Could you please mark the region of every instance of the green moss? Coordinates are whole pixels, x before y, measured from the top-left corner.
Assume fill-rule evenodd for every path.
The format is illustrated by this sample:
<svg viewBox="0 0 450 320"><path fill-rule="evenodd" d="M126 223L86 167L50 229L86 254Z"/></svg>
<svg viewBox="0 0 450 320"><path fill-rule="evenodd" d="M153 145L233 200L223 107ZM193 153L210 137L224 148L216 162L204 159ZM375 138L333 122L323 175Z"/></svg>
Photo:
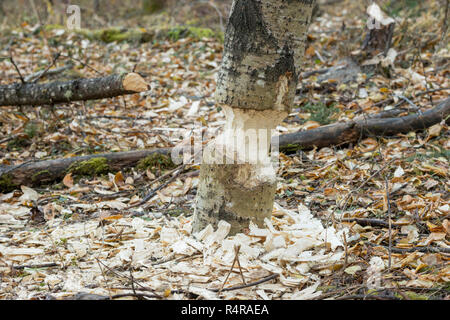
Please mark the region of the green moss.
<svg viewBox="0 0 450 320"><path fill-rule="evenodd" d="M13 177L9 174L4 174L0 176L0 192L9 192L15 190L18 186L13 183L12 179Z"/></svg>
<svg viewBox="0 0 450 320"><path fill-rule="evenodd" d="M219 34L208 28L203 28L188 26L189 27L182 26L179 26L171 28L167 31L167 36L170 40L175 41L176 41L182 38L190 37L195 39L210 38L217 38Z"/></svg>
<svg viewBox="0 0 450 320"><path fill-rule="evenodd" d="M106 158L102 157L94 158L88 160L74 163L69 167L68 172L72 173L76 175L87 176L92 176L104 174L109 171L109 166Z"/></svg>
<svg viewBox="0 0 450 320"><path fill-rule="evenodd" d="M214 38L222 42L224 38L223 32L216 32L209 28L203 28L191 26L174 26L176 27L162 28L155 27L151 29L137 28L123 28L113 27L94 30L82 29L72 30L69 32L74 32L79 35L92 41L99 41L107 43L118 42L135 42L144 43L154 41L156 34L158 39L176 41L183 38L190 37L199 40L203 38ZM61 26L57 25L53 25L50 29L47 25L48 30L61 29L65 29Z"/></svg>
<svg viewBox="0 0 450 320"><path fill-rule="evenodd" d="M131 41L138 42L149 42L153 40L154 32L149 32L145 29L136 29L114 28L105 28L107 29L92 30L94 31L83 29L74 31L90 40L95 40L104 42L108 43L115 42Z"/></svg>
<svg viewBox="0 0 450 320"><path fill-rule="evenodd" d="M64 26L59 24L49 24L44 26L44 30L47 31L57 30L64 29Z"/></svg>
<svg viewBox="0 0 450 320"><path fill-rule="evenodd" d="M286 145L280 146L279 149L280 152L287 154L295 153L297 151L302 149L303 147L301 145L295 144L288 144Z"/></svg>
<svg viewBox="0 0 450 320"><path fill-rule="evenodd" d="M38 134L43 132L43 130L42 125L35 121L30 121L25 125L24 130L25 134L26 133L29 138L32 138Z"/></svg>
<svg viewBox="0 0 450 320"><path fill-rule="evenodd" d="M70 99L71 98L73 93L71 92L73 91L70 90L66 91L64 95L66 99L67 98L69 101Z"/></svg>
<svg viewBox="0 0 450 320"><path fill-rule="evenodd" d="M334 107L334 105L328 106L324 103L320 103L316 104L309 103L304 106L301 108L311 114L309 120L318 122L319 123L323 125L329 124L330 123L334 121L334 117L336 116L339 111L339 109Z"/></svg>
<svg viewBox="0 0 450 320"><path fill-rule="evenodd" d="M169 169L174 167L175 166L170 157L162 154L156 153L154 153L139 161L138 165L137 166L138 169L143 170L149 169L153 171L153 170L158 169Z"/></svg>
<svg viewBox="0 0 450 320"><path fill-rule="evenodd" d="M7 150L10 151L16 150L20 150L31 145L31 143L28 139L20 137L18 137L8 142L7 146Z"/></svg>
<svg viewBox="0 0 450 320"><path fill-rule="evenodd" d="M403 13L407 15L409 17L417 16L420 14L417 12L420 8L419 3L420 5L420 0L392 0L385 3L380 7L390 16L398 16L402 14Z"/></svg>
<svg viewBox="0 0 450 320"><path fill-rule="evenodd" d="M415 160L420 161L430 160L435 160L441 157L446 159L449 160L450 158L450 150L446 150L438 147L439 151L437 150L428 151L424 153L415 153L414 155L410 156L405 159L406 161L411 162ZM420 170L418 170L418 174L421 174Z"/></svg>
<svg viewBox="0 0 450 320"><path fill-rule="evenodd" d="M422 295L412 291L407 291L402 293L411 300L429 300L429 297L425 295ZM396 296L401 299L403 299L405 298L401 295L397 293Z"/></svg>
<svg viewBox="0 0 450 320"><path fill-rule="evenodd" d="M50 172L47 170L42 170L32 175L31 179L33 183L35 183L40 182L40 181L45 179L45 177L49 177L50 176Z"/></svg>

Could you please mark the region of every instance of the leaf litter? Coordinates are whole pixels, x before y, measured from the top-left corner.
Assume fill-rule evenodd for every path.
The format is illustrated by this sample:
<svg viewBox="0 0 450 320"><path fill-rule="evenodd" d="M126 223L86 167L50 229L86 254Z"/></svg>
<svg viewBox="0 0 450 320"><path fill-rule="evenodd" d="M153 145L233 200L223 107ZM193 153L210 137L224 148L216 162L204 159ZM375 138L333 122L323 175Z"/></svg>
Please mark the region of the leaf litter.
<svg viewBox="0 0 450 320"><path fill-rule="evenodd" d="M279 182L273 216L262 229L252 225L247 233L229 237L227 222L221 222L218 231L208 227L198 234L191 234L191 223L199 166L195 164L158 192L144 205L129 211L125 208L142 200L152 182L168 170L156 166L143 171L135 168L96 177L75 177L69 174L58 184L33 188L23 186L18 190L0 195L0 299L62 299L79 297L81 293L109 296L141 290L171 299L341 299L361 296L368 299L375 295L385 299L421 299L448 298L450 236L448 183L448 124L444 121L421 132L413 132L389 138L370 137L350 146L297 151L293 154L280 155ZM152 90L142 94L106 100L57 106L52 113L44 106L26 110L25 114L11 107L0 109L1 135L14 138L2 143L1 161L3 165L101 152L173 146L191 137L194 120L213 129L223 126L225 116L214 103L215 78L220 62L223 45L215 39L183 39L134 45L128 42L104 44L56 29L48 34L58 44L53 49L44 48L40 37L29 37L32 27L25 26L11 33L16 62L24 74L30 74L50 64L43 51L65 51L73 45L84 49L72 56L80 61L88 61L89 68L81 64L61 77L91 77L135 68L148 79ZM334 73L315 75L302 80L292 113L277 129L280 134L315 128L323 123L349 120L391 110L405 97L410 97L422 112L448 96L448 49L433 40L440 31L441 16L436 1L430 1L424 14L417 16L404 14L394 18L398 25L393 38L393 48L384 59L367 60L366 65L379 64L392 69L393 78L381 73L365 73L360 69L351 78L326 80ZM354 3L341 13L328 7L312 24L306 51L305 73L341 65L345 57L362 58L358 45L365 21L359 3ZM17 82L17 73L4 61L0 61L2 84ZM230 273L238 244L240 269L236 265ZM427 35L418 40L410 30ZM269 278L262 283L245 287L242 277L248 285ZM391 206L391 229L387 215ZM58 61L55 67L63 66L65 61Z"/></svg>

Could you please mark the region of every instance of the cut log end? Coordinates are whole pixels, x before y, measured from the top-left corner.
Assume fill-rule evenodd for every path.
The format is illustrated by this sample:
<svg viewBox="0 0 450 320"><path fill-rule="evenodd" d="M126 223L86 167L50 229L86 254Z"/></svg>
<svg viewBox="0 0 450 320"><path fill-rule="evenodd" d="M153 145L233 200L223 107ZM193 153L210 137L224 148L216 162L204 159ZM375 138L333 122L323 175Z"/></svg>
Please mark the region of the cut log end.
<svg viewBox="0 0 450 320"><path fill-rule="evenodd" d="M125 90L135 92L143 92L149 90L149 86L147 83L139 74L135 73L129 73L125 75L125 76L122 83Z"/></svg>

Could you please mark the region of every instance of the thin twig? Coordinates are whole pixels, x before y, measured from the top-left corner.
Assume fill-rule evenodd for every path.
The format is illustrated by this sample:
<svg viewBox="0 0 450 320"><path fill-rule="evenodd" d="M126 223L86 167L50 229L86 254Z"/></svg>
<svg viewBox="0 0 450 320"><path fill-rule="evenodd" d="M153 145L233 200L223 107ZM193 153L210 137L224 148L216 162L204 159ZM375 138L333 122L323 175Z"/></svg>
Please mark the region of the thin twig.
<svg viewBox="0 0 450 320"><path fill-rule="evenodd" d="M239 245L235 247L236 261L238 265L241 277L244 284L245 285L246 283L242 270L240 263L239 258L240 245Z"/></svg>
<svg viewBox="0 0 450 320"><path fill-rule="evenodd" d="M254 286L258 285L262 283L267 282L274 279L278 278L280 276L277 274L273 274L257 281L243 285L240 285L227 288L224 288L220 290L218 289L211 289L211 291L216 292L222 291L221 292L237 290Z"/></svg>
<svg viewBox="0 0 450 320"><path fill-rule="evenodd" d="M342 218L341 222L355 222L360 225L363 226L371 226L384 227L389 228L389 222L380 219L364 218ZM391 225L394 227L400 227L400 225L394 224Z"/></svg>
<svg viewBox="0 0 450 320"><path fill-rule="evenodd" d="M355 189L351 191L350 192L346 197L342 211L343 212L346 210L348 202L350 198L350 197L353 193L358 191L364 186L374 177L380 173L390 165L394 160L395 159L392 159L381 168L374 173L367 179L363 182Z"/></svg>
<svg viewBox="0 0 450 320"><path fill-rule="evenodd" d="M105 283L108 289L109 298L112 299L111 290L111 288L109 284L108 280L104 271L102 267L101 268L101 263L99 259L95 257L96 260L98 264L102 274L105 280Z"/></svg>
<svg viewBox="0 0 450 320"><path fill-rule="evenodd" d="M97 262L104 266L107 270L111 272L120 277L122 277L134 282L134 283L142 288L148 289L137 281L125 275L123 275L117 272L109 267L105 264L100 261L100 260L96 258ZM152 291L155 295L157 294L153 292L155 291L151 289L149 290L145 290L148 291ZM157 297L161 297L159 296L157 295ZM110 289L112 289L111 287Z"/></svg>
<svg viewBox="0 0 450 320"><path fill-rule="evenodd" d="M222 292L224 286L229 277L233 270L235 264L238 262L239 267L243 282L244 282L244 286L246 284L245 280L243 276L242 271L240 267L238 256L239 256L240 247L241 247L240 245L236 245L234 249L235 251L235 256L233 262L229 271L219 291L218 291L219 293Z"/></svg>
<svg viewBox="0 0 450 320"><path fill-rule="evenodd" d="M387 175L385 178L386 194L387 208L388 212L389 232L389 245L388 252L389 250L388 265L388 269L390 272L391 268L391 263L392 243L392 231L391 212L390 202L389 189L389 185Z"/></svg>
<svg viewBox="0 0 450 320"><path fill-rule="evenodd" d="M353 294L355 295L348 295L336 298L334 299L337 300L400 300L400 299L393 296L373 295Z"/></svg>
<svg viewBox="0 0 450 320"><path fill-rule="evenodd" d="M25 81L28 82L36 82L40 79L46 75L54 75L65 71L73 67L73 64L69 63L65 65L54 69L49 69L49 67L48 67L44 70L39 71L29 75L25 77ZM50 67L51 68L51 64Z"/></svg>
<svg viewBox="0 0 450 320"><path fill-rule="evenodd" d="M58 267L59 265L56 263L45 263L41 264L37 264L14 266L11 267L16 270L21 270L27 268L33 269L42 268Z"/></svg>
<svg viewBox="0 0 450 320"><path fill-rule="evenodd" d="M19 76L22 83L23 84L27 83L26 82L23 77L20 71L20 70L16 64L12 56L12 54L9 58L10 62L12 63L16 70Z"/></svg>
<svg viewBox="0 0 450 320"><path fill-rule="evenodd" d="M342 269L343 270L345 270L347 268L348 262L348 245L345 232L344 231L343 236L345 248L345 256L344 265Z"/></svg>
<svg viewBox="0 0 450 320"><path fill-rule="evenodd" d="M103 72L101 72L97 70L88 64L82 61L81 60L68 55L61 54L60 56L64 58L67 58L71 60L75 61L79 63L84 67L86 67L99 74L104 76L106 74Z"/></svg>
<svg viewBox="0 0 450 320"><path fill-rule="evenodd" d="M441 253L450 254L450 248L442 247L423 246L425 247L400 248L394 247L391 248L392 253L410 253L414 252L431 253ZM387 249L390 247L383 245L370 242L364 242L367 244L373 246L380 246L385 248Z"/></svg>
<svg viewBox="0 0 450 320"><path fill-rule="evenodd" d="M400 94L397 94L396 96L401 99L408 103L409 105L413 107L414 111L415 109L417 113L421 115L422 113L422 112L419 107L415 104L408 98Z"/></svg>
<svg viewBox="0 0 450 320"><path fill-rule="evenodd" d="M46 69L39 73L37 73L28 77L27 76L28 81L32 80L33 83L35 83L40 79L46 75L49 71L56 63L60 55L60 53L57 53L53 59L51 63Z"/></svg>
<svg viewBox="0 0 450 320"><path fill-rule="evenodd" d="M131 205L124 209L124 210L128 210L142 205L149 201L157 192L158 191L164 188L169 184L175 180L184 169L186 165L184 164L179 167L179 168L177 172L168 180L167 181L156 188L152 190L139 202L135 204ZM155 181L151 183L157 182Z"/></svg>
<svg viewBox="0 0 450 320"><path fill-rule="evenodd" d="M280 276L277 274L273 274L271 275L263 278L254 282L248 283L244 285L239 285L227 288L223 288L222 290L218 289L206 289L208 290L216 293L220 291L222 292L231 291L252 287L278 278ZM175 289L171 291L171 293L172 294L179 293L177 294L186 293L189 291L182 289ZM142 287L140 288L136 288L136 291L154 291L153 289L146 287ZM129 290L129 288L121 287L116 287L113 289Z"/></svg>
<svg viewBox="0 0 450 320"><path fill-rule="evenodd" d="M154 294L150 295L151 294L135 293L124 293L126 294L121 294L113 295L108 299L112 300L124 297L129 297L146 298L159 298L161 297Z"/></svg>

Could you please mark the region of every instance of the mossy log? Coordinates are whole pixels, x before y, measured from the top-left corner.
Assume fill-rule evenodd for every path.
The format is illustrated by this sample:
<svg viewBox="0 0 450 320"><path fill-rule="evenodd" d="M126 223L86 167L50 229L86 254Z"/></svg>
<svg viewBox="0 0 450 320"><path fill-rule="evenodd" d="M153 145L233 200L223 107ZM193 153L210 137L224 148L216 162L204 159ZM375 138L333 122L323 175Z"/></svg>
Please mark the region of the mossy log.
<svg viewBox="0 0 450 320"><path fill-rule="evenodd" d="M31 105L35 106L44 105L50 105L69 102L101 99L142 92L149 89L148 85L142 77L136 73L127 73L119 75L116 74L104 77L88 79L78 79L65 82L35 83L18 83L0 86L0 106L16 106Z"/></svg>
<svg viewBox="0 0 450 320"><path fill-rule="evenodd" d="M182 38L191 38L199 40L206 38L215 38L223 42L223 32L219 31L215 31L209 28L205 28L190 26L180 25L161 28L162 27L144 28L130 28L112 27L96 29L83 29L69 30L60 25L48 25L45 30L64 30L67 32L72 32L84 38L86 38L92 41L99 41L107 43L119 42L145 43L157 40L165 40L176 41Z"/></svg>
<svg viewBox="0 0 450 320"><path fill-rule="evenodd" d="M401 133L407 133L413 131L422 130L440 122L444 119L449 123L450 107L450 97L435 107L420 114L413 114L401 117L395 117L387 118L375 117L352 121L335 123L310 130L286 134L279 136L279 141L280 151L287 153L294 152L299 149L308 149L314 147L318 148L349 143L354 143L363 138L370 136L390 136Z"/></svg>
<svg viewBox="0 0 450 320"><path fill-rule="evenodd" d="M60 159L39 161L35 162L26 162L20 165L0 167L0 192L5 192L13 190L20 187L21 185L34 186L46 184L61 180L66 174L71 172L75 175L87 176L93 176L110 172L116 172L123 169L136 166L140 160L152 155L157 154L170 158L171 148L163 148L159 149L100 154L90 155Z"/></svg>

